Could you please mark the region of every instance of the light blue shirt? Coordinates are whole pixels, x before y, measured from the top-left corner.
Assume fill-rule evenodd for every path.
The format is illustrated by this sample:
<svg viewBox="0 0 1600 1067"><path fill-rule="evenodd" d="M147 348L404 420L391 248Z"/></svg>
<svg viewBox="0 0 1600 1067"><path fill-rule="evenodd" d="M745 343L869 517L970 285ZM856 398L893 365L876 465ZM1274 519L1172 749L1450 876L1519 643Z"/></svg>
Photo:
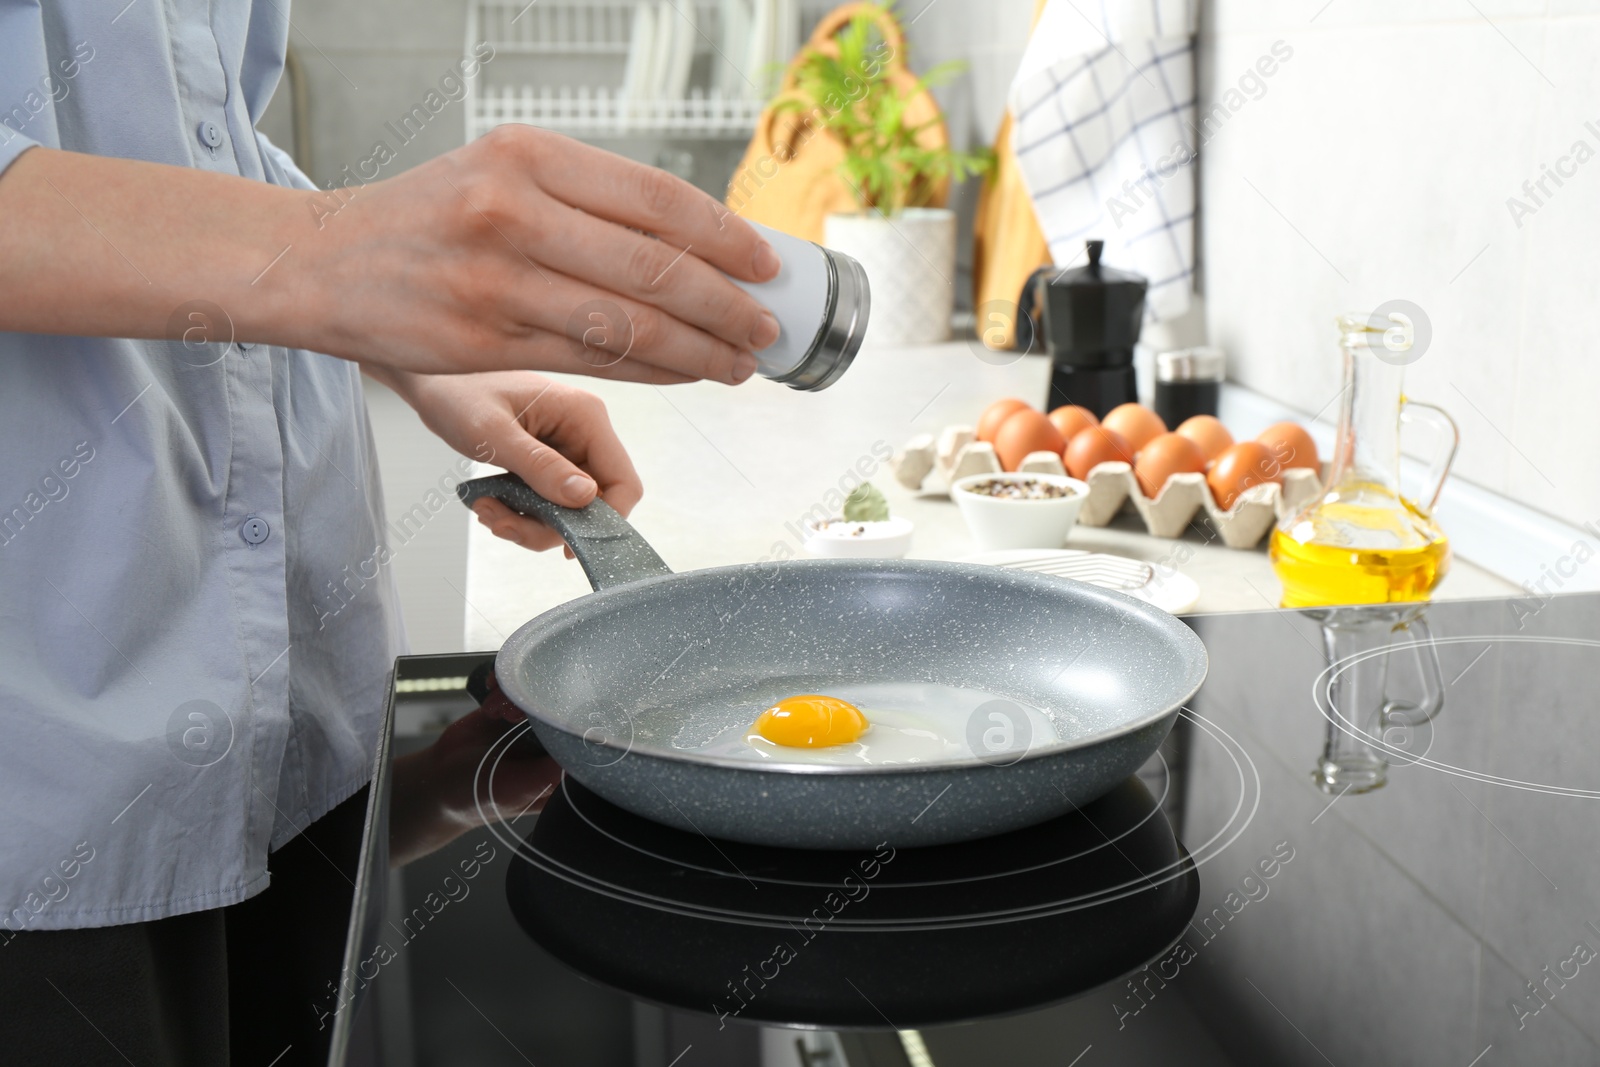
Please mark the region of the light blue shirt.
<svg viewBox="0 0 1600 1067"><path fill-rule="evenodd" d="M356 365L320 354L274 347L0 334L0 926L14 930L98 926L148 920L235 903L267 886L266 854L362 786L369 776L392 662L403 646L372 444ZM311 189L292 161L253 129L279 82L288 34L285 0L0 0L0 173L33 144L202 169ZM139 267L139 248L105 249Z"/></svg>

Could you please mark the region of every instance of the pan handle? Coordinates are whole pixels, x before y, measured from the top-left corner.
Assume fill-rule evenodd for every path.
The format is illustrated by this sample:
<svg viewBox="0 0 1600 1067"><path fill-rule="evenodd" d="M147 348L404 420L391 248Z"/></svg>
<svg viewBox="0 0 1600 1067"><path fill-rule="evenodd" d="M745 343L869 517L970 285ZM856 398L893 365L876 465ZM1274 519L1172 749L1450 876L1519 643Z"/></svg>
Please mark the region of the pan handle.
<svg viewBox="0 0 1600 1067"><path fill-rule="evenodd" d="M458 496L467 507L484 496L495 498L520 514L537 519L554 529L571 548L596 591L671 572L646 540L613 508L598 497L580 510L559 506L536 493L517 475L505 473L462 482L457 488Z"/></svg>

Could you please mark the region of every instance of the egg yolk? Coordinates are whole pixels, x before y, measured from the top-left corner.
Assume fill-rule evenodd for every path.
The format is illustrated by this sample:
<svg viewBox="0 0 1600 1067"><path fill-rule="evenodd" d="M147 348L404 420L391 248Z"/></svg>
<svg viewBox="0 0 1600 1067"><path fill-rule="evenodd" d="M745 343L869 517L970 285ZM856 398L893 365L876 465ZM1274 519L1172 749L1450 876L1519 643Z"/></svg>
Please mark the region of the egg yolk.
<svg viewBox="0 0 1600 1067"><path fill-rule="evenodd" d="M753 725L753 732L773 744L790 747L817 748L846 744L856 741L871 724L857 707L843 700L822 695L808 694L785 698L763 712Z"/></svg>

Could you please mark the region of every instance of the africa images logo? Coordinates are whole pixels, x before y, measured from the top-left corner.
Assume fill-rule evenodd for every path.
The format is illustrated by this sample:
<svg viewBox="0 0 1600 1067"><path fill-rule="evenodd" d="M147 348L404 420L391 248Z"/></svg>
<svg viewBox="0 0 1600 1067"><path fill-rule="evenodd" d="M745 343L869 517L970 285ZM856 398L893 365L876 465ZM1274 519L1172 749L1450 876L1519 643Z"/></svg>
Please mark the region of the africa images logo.
<svg viewBox="0 0 1600 1067"><path fill-rule="evenodd" d="M180 705L169 716L166 732L168 747L179 761L200 769L221 762L231 749L235 735L234 725L230 715L218 705L208 700L196 699Z"/></svg>

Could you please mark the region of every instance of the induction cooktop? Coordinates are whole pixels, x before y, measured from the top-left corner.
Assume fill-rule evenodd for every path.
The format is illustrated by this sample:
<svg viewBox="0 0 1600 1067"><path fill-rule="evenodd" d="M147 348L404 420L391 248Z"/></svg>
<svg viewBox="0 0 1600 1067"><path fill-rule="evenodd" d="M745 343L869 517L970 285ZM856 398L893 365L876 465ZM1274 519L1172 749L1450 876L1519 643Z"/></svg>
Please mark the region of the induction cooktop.
<svg viewBox="0 0 1600 1067"><path fill-rule="evenodd" d="M1044 1005L1101 985L1165 953L1184 931L1198 899L1198 875L1148 790L1134 778L1075 815L984 841L912 850L884 846L869 852L809 852L732 845L660 828L603 801L568 779L521 846L506 879L511 911L532 940L577 971L633 996L730 1020L837 1028L917 1028Z"/></svg>
<svg viewBox="0 0 1600 1067"><path fill-rule="evenodd" d="M387 917L395 925L429 900L447 902L422 934L404 942L376 987L374 1037L390 1064L521 1063L630 1067L842 1067L864 1063L1100 1067L1107 1064L1600 1063L1600 771L1592 754L1600 750L1600 595L1440 603L1376 631L1359 653L1330 665L1329 618L1314 612L1275 611L1190 618L1211 656L1211 675L1155 759L1107 796L1061 819L987 840L937 848L818 852L742 846L654 825L565 780L540 814L508 812L392 878ZM402 658L396 672L397 752L426 742L435 724L471 708L463 678L487 656ZM1376 789L1328 783L1328 754L1376 756L1382 768ZM1430 684L1443 695L1431 716L1395 714L1365 734L1368 705L1418 709ZM472 773L479 789L516 736L508 732ZM467 886L459 864L475 855L481 872Z"/></svg>

